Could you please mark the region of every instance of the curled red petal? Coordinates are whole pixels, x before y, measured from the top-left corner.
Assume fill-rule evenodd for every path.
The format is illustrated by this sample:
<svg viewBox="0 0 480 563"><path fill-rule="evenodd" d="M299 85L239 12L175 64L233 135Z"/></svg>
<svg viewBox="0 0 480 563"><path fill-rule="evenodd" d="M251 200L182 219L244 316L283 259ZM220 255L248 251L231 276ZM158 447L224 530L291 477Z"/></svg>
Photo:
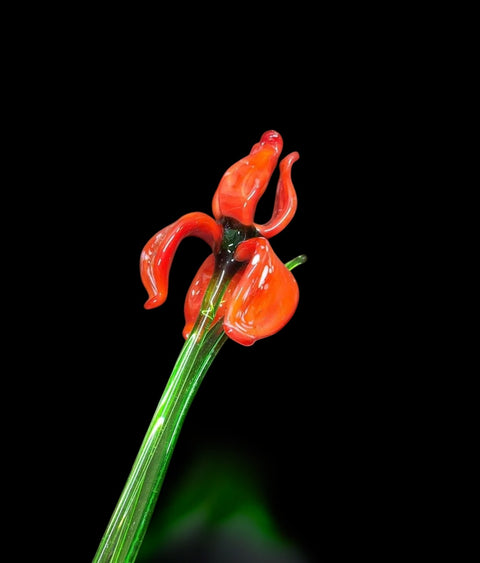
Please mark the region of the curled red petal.
<svg viewBox="0 0 480 563"><path fill-rule="evenodd" d="M281 161L279 166L280 172L272 217L268 222L263 225L254 225L263 237L270 238L282 231L289 223L295 214L297 209L297 195L291 177L291 170L293 163L299 159L299 152L292 152Z"/></svg>
<svg viewBox="0 0 480 563"><path fill-rule="evenodd" d="M230 167L223 176L214 195L212 206L213 215L217 220L224 216L233 218L245 225L252 225L257 203L264 192L275 168L283 146L283 140L279 133L273 130L264 132L259 142L254 145L249 154Z"/></svg>
<svg viewBox="0 0 480 563"><path fill-rule="evenodd" d="M251 345L256 341L274 334L284 327L292 317L297 307L299 298L299 291L296 279L274 252L267 239L260 237L249 239L239 244L235 256L236 260L248 262L226 306L224 325L225 332L231 339L245 346Z"/></svg>
<svg viewBox="0 0 480 563"><path fill-rule="evenodd" d="M149 298L143 306L148 309L160 306L166 299L168 291L168 279L172 261L179 244L185 237L194 236L202 239L209 244L213 251L221 243L222 228L212 217L200 212L193 212L185 215L153 236L143 248L140 259L140 271L141 279L147 291Z"/></svg>

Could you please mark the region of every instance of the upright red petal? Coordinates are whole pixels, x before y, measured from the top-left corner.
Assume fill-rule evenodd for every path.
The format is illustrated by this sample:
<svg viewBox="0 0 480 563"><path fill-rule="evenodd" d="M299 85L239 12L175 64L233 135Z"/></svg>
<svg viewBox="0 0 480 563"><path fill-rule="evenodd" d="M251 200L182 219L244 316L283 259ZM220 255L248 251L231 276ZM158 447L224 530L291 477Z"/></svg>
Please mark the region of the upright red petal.
<svg viewBox="0 0 480 563"><path fill-rule="evenodd" d="M140 269L141 279L147 291L149 297L144 306L147 310L162 305L166 299L168 291L168 279L172 261L179 244L185 237L194 236L202 239L209 244L212 250L216 250L221 242L222 234L222 228L212 217L200 212L193 212L185 215L153 236L143 248L140 259Z"/></svg>
<svg viewBox="0 0 480 563"><path fill-rule="evenodd" d="M297 195L291 177L291 170L293 163L299 159L299 152L293 152L288 155L281 161L279 166L280 172L272 217L268 222L263 225L258 225L254 225L263 237L270 238L282 231L288 224L296 213L297 207Z"/></svg>
<svg viewBox="0 0 480 563"><path fill-rule="evenodd" d="M247 239L237 247L235 258L240 261L249 261L246 266L227 303L224 321L224 328L227 335L236 342L246 346L252 345L255 341L269 336L279 331L286 325L293 315L297 307L299 298L299 289L295 278L273 251L267 239L260 237Z"/></svg>
<svg viewBox="0 0 480 563"><path fill-rule="evenodd" d="M248 226L252 225L257 204L264 192L275 168L283 146L282 137L276 131L270 130L264 133L259 142L252 147L250 154L233 165L226 171L219 184L212 202L212 211L217 220L223 217L231 217Z"/></svg>

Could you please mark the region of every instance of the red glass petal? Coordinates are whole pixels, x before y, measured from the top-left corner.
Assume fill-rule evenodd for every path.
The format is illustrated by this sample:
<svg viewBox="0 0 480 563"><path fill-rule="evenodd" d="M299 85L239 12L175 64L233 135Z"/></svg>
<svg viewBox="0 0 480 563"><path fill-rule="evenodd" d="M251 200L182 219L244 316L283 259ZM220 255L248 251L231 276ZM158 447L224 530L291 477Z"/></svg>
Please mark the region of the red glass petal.
<svg viewBox="0 0 480 563"><path fill-rule="evenodd" d="M224 216L233 218L245 225L252 225L257 203L264 192L275 168L283 146L282 136L275 131L271 130L265 132L258 143L252 147L250 154L233 165L226 171L219 184L212 202L212 208L213 214L217 220Z"/></svg>
<svg viewBox="0 0 480 563"><path fill-rule="evenodd" d="M293 163L299 159L299 152L293 152L286 156L280 163L279 167L280 173L277 188L273 213L271 219L263 225L258 225L254 225L263 237L270 238L282 231L289 223L295 214L297 207L297 195L291 177L291 170Z"/></svg>
<svg viewBox="0 0 480 563"><path fill-rule="evenodd" d="M246 240L238 246L235 256L239 261L248 261L240 279L236 285L226 307L224 326L226 334L235 341L246 346L252 345L256 341L276 333L286 325L293 315L297 307L299 298L299 289L295 278L273 251L267 239L259 237Z"/></svg>
<svg viewBox="0 0 480 563"><path fill-rule="evenodd" d="M166 299L168 291L168 279L172 261L179 244L185 237L194 236L202 239L209 244L212 250L216 250L221 241L222 233L222 228L212 217L200 212L193 212L183 216L175 222L161 230L150 239L142 250L140 261L140 269L141 279L147 291L149 297L144 306L147 310L160 306Z"/></svg>

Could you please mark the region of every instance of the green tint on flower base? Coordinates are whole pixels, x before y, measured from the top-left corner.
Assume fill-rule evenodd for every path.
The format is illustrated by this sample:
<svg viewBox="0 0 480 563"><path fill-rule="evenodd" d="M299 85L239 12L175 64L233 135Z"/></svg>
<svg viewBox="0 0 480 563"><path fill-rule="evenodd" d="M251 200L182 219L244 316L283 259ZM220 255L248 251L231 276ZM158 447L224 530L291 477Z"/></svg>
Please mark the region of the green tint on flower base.
<svg viewBox="0 0 480 563"><path fill-rule="evenodd" d="M298 304L299 290L291 270L307 259L302 255L285 264L276 256L268 240L287 225L295 213L297 201L290 175L292 163L298 159L298 153L291 153L280 164L280 174L272 219L262 226L254 223L253 218L258 200L264 192L276 165L282 146L282 138L274 131L267 131L246 157L228 169L220 183L212 203L214 218L199 212L188 213L152 237L143 249L140 261L140 273L149 297L144 307L148 309L161 305L167 297L169 270L178 245L187 236L196 236L208 243L213 251L200 267L187 293L184 310L185 316L184 343L140 448L125 486L92 563L134 563L154 509L183 421L204 376L225 341L229 338L245 346L276 333L292 318Z"/></svg>

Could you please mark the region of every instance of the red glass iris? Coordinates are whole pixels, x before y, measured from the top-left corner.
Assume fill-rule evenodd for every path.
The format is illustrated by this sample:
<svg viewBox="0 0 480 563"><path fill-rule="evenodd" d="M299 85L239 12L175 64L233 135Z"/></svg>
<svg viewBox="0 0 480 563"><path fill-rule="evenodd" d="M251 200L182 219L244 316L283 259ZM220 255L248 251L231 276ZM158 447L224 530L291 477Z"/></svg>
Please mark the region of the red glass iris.
<svg viewBox="0 0 480 563"><path fill-rule="evenodd" d="M167 298L169 273L173 258L180 242L187 236L196 236L208 243L212 252L202 264L190 286L185 302L185 326L182 335L187 338L200 312L204 295L213 277L223 270L223 278L228 285L217 310L215 321L223 319L223 327L227 335L236 342L248 346L279 331L291 319L298 305L299 291L295 277L274 252L268 240L286 227L296 213L297 197L291 178L291 167L299 157L298 152L292 152L279 163L279 176L272 218L262 225L253 222L258 201L265 191L277 164L283 145L281 135L271 129L263 134L260 141L253 146L249 154L231 166L222 177L212 200L213 217L200 212L188 213L153 236L144 247L140 261L141 278L149 297L144 306L148 309L160 306Z"/></svg>

